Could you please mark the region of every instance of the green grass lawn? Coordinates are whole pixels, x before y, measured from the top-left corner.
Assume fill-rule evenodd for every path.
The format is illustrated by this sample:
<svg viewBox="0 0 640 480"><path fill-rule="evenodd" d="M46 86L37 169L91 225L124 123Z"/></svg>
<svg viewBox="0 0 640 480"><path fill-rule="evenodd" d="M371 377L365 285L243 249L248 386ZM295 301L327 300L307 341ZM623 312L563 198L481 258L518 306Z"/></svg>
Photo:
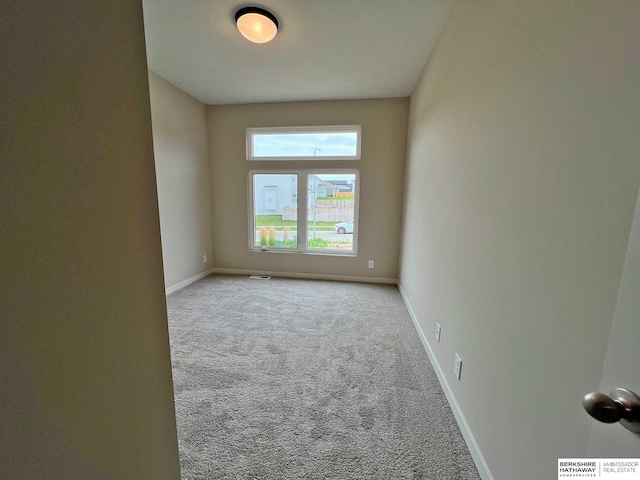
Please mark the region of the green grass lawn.
<svg viewBox="0 0 640 480"><path fill-rule="evenodd" d="M281 215L256 215L256 227L266 226L267 227L276 227L276 231L282 231L284 227L289 227L292 231L297 230L297 221L283 221ZM326 231L332 231L335 224L340 222L316 222L316 226L317 230ZM313 229L313 222L309 220L309 230Z"/></svg>

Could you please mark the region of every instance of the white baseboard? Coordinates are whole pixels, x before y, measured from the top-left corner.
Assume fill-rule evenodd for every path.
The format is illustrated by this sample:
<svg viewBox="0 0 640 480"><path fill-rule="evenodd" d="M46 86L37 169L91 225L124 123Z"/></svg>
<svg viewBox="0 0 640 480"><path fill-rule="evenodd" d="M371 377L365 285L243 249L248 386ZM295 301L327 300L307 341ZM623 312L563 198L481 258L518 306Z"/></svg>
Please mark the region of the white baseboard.
<svg viewBox="0 0 640 480"><path fill-rule="evenodd" d="M214 268L211 272L219 274L244 275L267 275L277 277L292 278L311 279L368 283L387 284L397 284L397 279L392 278L374 277L348 276L320 274L280 272L257 270L232 269L228 268Z"/></svg>
<svg viewBox="0 0 640 480"><path fill-rule="evenodd" d="M440 383L461 431L480 476L484 480L494 480L494 479L461 410L449 386L443 371L422 329L406 295L400 283L398 281L398 288L421 340L425 350L428 355Z"/></svg>
<svg viewBox="0 0 640 480"><path fill-rule="evenodd" d="M176 284L170 287L166 288L165 294L168 295L182 288L186 287L186 286L214 273L214 269L213 268L206 271Z"/></svg>

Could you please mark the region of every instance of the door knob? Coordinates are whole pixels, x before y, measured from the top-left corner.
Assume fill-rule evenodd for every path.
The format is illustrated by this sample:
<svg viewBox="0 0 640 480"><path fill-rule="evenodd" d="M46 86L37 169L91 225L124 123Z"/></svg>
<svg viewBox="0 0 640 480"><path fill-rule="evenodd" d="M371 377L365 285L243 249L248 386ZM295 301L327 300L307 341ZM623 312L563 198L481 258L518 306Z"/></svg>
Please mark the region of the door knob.
<svg viewBox="0 0 640 480"><path fill-rule="evenodd" d="M607 395L600 393L589 393L584 396L582 403L587 413L597 420L604 423L615 423L619 421L624 427L633 432L640 433L640 397L632 391L620 388L616 388Z"/></svg>

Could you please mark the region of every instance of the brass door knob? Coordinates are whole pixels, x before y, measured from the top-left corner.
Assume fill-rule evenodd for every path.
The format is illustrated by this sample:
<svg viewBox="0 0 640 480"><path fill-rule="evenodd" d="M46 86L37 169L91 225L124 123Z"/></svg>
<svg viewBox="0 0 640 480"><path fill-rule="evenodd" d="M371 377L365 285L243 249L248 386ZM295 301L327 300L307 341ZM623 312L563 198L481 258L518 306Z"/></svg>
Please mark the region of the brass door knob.
<svg viewBox="0 0 640 480"><path fill-rule="evenodd" d="M624 427L633 432L640 433L640 397L632 391L620 388L615 388L608 396L601 393L590 393L584 396L582 403L587 413L597 420L604 423L615 423L619 421Z"/></svg>

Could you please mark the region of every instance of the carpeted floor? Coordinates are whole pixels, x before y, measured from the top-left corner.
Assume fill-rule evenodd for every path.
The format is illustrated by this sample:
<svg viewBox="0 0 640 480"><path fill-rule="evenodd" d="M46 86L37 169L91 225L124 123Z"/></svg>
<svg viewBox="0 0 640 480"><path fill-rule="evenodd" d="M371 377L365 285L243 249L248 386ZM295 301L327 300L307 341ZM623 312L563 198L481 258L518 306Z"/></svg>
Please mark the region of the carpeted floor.
<svg viewBox="0 0 640 480"><path fill-rule="evenodd" d="M238 276L210 276L167 297L182 479L414 479L463 480L480 478L396 286L288 279L255 280Z"/></svg>

